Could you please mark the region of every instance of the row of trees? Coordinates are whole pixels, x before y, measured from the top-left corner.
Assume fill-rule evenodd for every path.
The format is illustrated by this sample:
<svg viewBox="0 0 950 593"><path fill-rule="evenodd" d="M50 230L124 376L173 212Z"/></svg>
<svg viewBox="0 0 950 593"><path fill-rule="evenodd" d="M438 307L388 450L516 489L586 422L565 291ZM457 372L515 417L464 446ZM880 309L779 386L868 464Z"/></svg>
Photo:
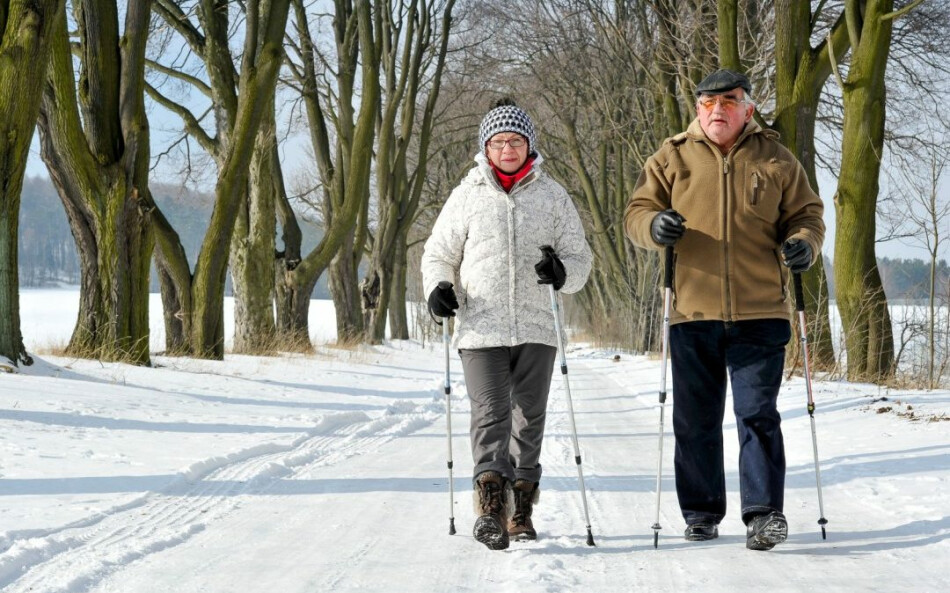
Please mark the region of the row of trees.
<svg viewBox="0 0 950 593"><path fill-rule="evenodd" d="M881 169L886 153L918 154L941 145L935 137L927 144L903 115L938 95L945 77L947 8L932 2L883 0L799 2L783 0L511 0L504 8L466 0L338 0L327 4L300 0L137 0L120 7L117 0L1 1L0 23L9 18L0 52L0 89L18 89L0 97L0 121L14 141L0 149L4 222L0 232L0 354L25 362L17 311L15 217L31 128L38 121L43 156L67 213L81 260L81 314L68 349L74 355L148 363L147 291L149 263L154 256L161 282L168 352L219 359L224 353L222 311L225 276L230 270L236 301L236 352L309 347L307 306L317 278L328 275L340 339L378 342L386 335L407 339L406 299L418 300L417 253L441 202L471 163L477 125L493 98L508 93L529 110L540 127L546 168L569 189L583 213L596 262L588 287L576 298L584 324L615 333L615 339L639 351L654 349L657 332L657 255L634 248L622 237L622 211L642 164L664 138L683 130L695 115L691 94L701 76L722 65L751 75L761 124L774 128L803 163L816 189L818 167L828 167L837 176L835 282L847 339L849 377L879 379L890 375L895 357L888 312L874 253ZM202 154L215 170L214 210L193 269L178 234L149 191L149 164L170 154L184 155L183 176L195 172ZM814 357L818 367L834 365L824 265L806 274ZM297 128L309 139L315 175L298 177L291 196L279 156L280 141ZM153 151L145 107L173 114L180 121L181 137ZM303 250L301 212L319 212L324 234L315 249ZM22 68L26 60L49 68Z"/></svg>

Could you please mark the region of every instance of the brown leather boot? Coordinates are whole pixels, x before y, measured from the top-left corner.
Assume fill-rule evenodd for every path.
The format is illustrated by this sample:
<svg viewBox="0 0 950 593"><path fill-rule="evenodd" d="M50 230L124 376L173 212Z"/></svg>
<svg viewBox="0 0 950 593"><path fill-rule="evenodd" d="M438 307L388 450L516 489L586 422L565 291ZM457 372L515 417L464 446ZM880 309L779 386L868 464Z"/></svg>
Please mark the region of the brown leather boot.
<svg viewBox="0 0 950 593"><path fill-rule="evenodd" d="M517 541L537 539L537 533L533 525L531 517L534 505L539 501L539 484L525 480L519 479L514 482L513 488L514 502L512 515L508 522L507 529L509 537Z"/></svg>
<svg viewBox="0 0 950 593"><path fill-rule="evenodd" d="M509 545L509 538L506 526L510 515L511 503L509 499L511 495L511 488L506 479L496 471L487 471L480 474L475 481L475 511L478 516L473 529L473 537L478 541L493 550L499 550L506 549Z"/></svg>

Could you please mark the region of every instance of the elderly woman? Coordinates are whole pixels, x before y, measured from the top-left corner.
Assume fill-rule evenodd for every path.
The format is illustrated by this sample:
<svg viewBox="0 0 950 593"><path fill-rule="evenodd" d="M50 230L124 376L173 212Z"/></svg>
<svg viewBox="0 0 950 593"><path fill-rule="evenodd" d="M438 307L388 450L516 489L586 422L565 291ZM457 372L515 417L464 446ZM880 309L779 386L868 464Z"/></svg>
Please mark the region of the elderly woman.
<svg viewBox="0 0 950 593"><path fill-rule="evenodd" d="M506 549L510 539L535 539L537 535L531 520L533 505L537 503L542 469L539 462L548 396L557 346L548 285L567 294L581 290L587 279L593 259L577 212L566 190L541 169L543 159L537 151L535 129L528 114L508 99L501 99L481 121L475 165L448 198L425 245L422 264L424 286L432 315L448 317L457 315L454 343L459 350L471 406L471 428L476 516L474 538L492 549Z"/></svg>

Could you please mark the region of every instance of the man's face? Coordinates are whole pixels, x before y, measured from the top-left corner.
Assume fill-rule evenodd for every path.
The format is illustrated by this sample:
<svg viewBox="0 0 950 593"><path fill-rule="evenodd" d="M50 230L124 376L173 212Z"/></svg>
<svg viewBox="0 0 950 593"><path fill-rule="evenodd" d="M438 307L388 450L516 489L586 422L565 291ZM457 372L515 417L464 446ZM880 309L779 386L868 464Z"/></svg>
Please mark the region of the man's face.
<svg viewBox="0 0 950 593"><path fill-rule="evenodd" d="M754 105L746 100L743 88L736 88L719 94L701 94L697 100L696 107L702 129L708 138L714 142L723 153L727 153L732 147L742 132L747 122L751 120L754 110Z"/></svg>

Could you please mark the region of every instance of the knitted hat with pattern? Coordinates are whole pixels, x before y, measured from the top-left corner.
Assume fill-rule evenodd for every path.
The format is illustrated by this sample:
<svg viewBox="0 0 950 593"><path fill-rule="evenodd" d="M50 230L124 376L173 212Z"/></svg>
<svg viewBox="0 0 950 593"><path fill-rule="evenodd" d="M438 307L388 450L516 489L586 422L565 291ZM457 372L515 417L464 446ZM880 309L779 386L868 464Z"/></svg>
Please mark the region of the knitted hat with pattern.
<svg viewBox="0 0 950 593"><path fill-rule="evenodd" d="M487 142L496 134L506 132L513 132L523 136L529 141L529 150L534 150L536 142L535 128L528 114L522 109L518 107L509 99L500 99L482 120L479 130L479 136L480 150L484 150Z"/></svg>

